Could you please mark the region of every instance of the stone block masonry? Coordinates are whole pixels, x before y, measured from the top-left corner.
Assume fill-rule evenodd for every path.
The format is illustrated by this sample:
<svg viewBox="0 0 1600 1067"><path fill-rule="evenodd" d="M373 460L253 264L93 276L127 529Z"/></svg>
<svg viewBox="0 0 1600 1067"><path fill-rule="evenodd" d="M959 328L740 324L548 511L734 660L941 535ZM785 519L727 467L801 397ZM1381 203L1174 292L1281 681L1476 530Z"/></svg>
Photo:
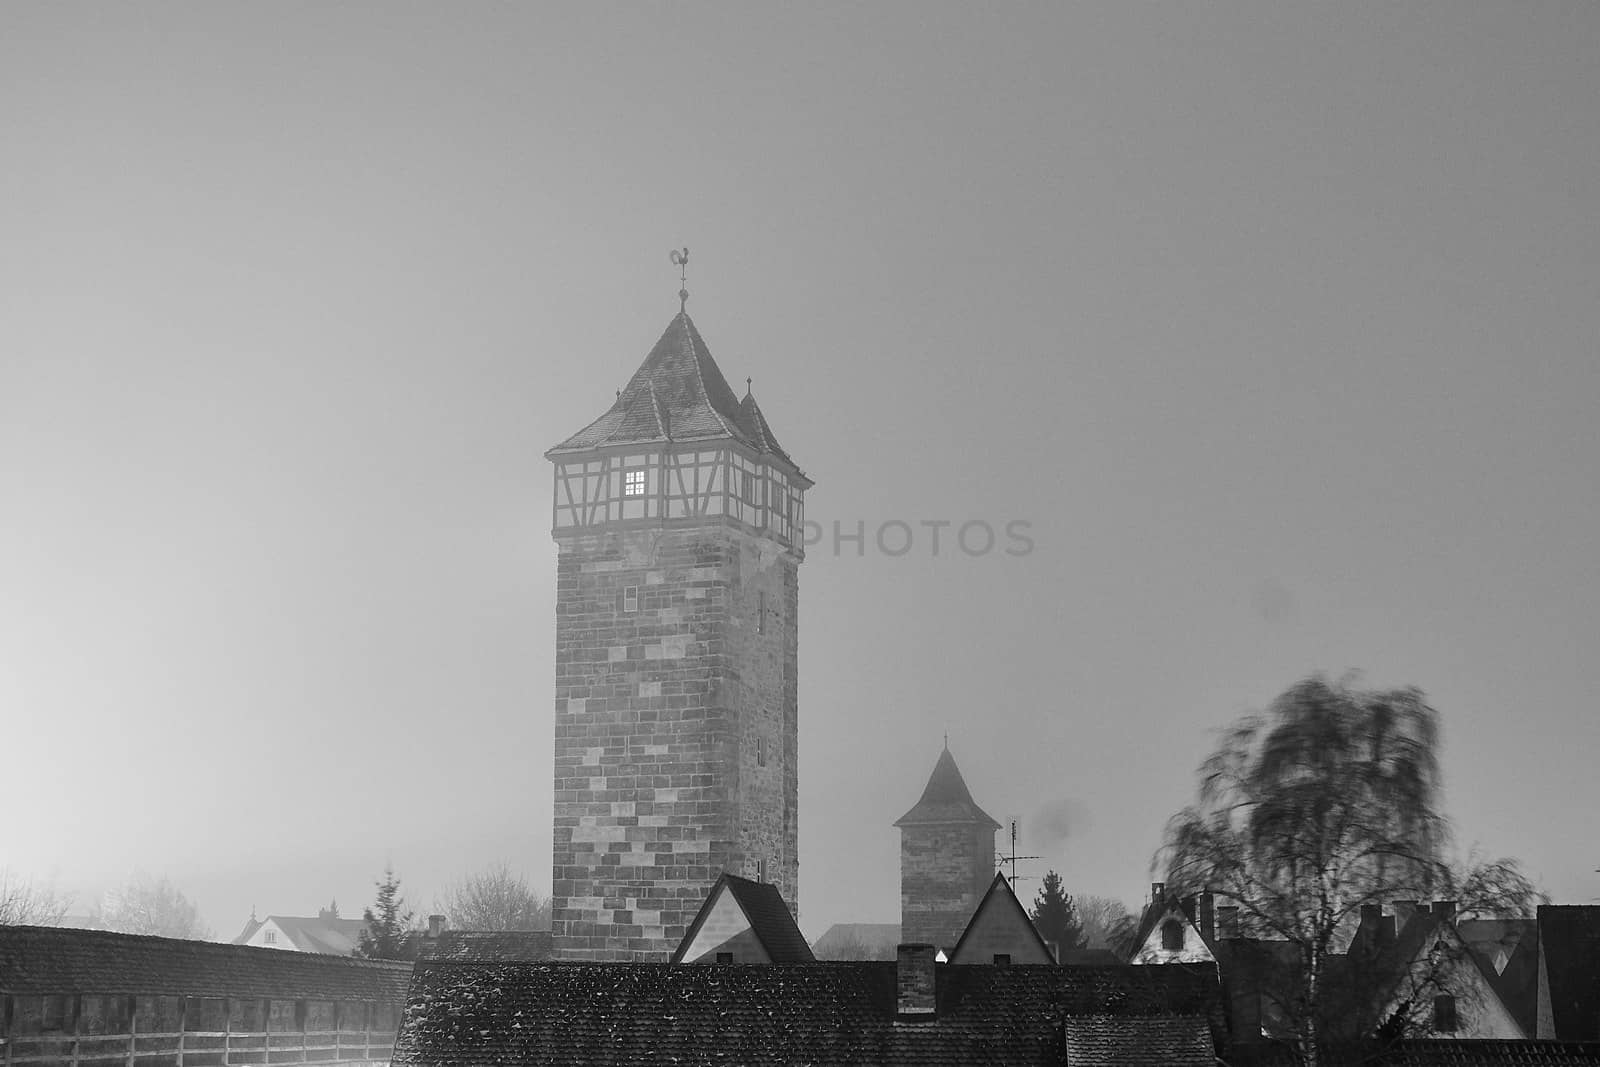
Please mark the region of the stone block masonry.
<svg viewBox="0 0 1600 1067"><path fill-rule="evenodd" d="M665 960L675 949L715 880L724 871L773 882L793 908L798 901L797 812L797 555L738 522L711 519L693 525L560 533L557 594L552 925L557 958L620 961Z"/></svg>

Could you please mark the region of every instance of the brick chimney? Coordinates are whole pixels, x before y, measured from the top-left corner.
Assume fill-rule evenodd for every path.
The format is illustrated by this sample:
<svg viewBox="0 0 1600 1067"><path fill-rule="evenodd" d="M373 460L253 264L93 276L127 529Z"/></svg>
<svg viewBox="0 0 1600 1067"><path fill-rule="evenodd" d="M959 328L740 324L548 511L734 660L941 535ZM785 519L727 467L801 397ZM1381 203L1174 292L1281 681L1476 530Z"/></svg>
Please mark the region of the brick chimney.
<svg viewBox="0 0 1600 1067"><path fill-rule="evenodd" d="M902 1020L933 1021L936 1017L936 946L924 943L898 944L897 951L897 1017Z"/></svg>
<svg viewBox="0 0 1600 1067"><path fill-rule="evenodd" d="M1413 899L1409 900L1397 900L1393 902L1392 909L1394 913L1396 930L1397 934L1403 932L1405 928L1416 916L1418 909L1418 900Z"/></svg>
<svg viewBox="0 0 1600 1067"><path fill-rule="evenodd" d="M1233 940L1240 938L1239 921L1239 906L1223 906L1216 909L1217 923L1217 938L1223 940Z"/></svg>
<svg viewBox="0 0 1600 1067"><path fill-rule="evenodd" d="M1208 942L1215 939L1217 935L1215 922L1214 899L1213 894L1209 892L1203 892L1198 895L1197 906L1197 922L1203 939Z"/></svg>
<svg viewBox="0 0 1600 1067"><path fill-rule="evenodd" d="M429 939L436 940L441 937L446 925L446 916L439 914L434 914L429 916L428 920L427 935Z"/></svg>
<svg viewBox="0 0 1600 1067"><path fill-rule="evenodd" d="M1452 900L1448 901L1441 900L1434 903L1433 908L1433 914L1440 922L1444 922L1453 917L1457 907L1457 902Z"/></svg>

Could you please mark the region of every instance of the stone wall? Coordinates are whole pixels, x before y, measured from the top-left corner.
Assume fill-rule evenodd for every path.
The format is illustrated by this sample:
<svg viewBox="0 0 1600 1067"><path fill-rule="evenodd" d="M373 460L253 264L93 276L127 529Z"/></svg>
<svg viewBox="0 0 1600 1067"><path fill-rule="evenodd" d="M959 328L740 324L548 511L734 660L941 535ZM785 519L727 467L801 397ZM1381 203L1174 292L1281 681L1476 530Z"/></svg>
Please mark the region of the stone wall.
<svg viewBox="0 0 1600 1067"><path fill-rule="evenodd" d="M994 830L989 825L955 824L906 826L901 833L902 942L928 942L945 949L954 946L988 888L995 869Z"/></svg>
<svg viewBox="0 0 1600 1067"><path fill-rule="evenodd" d="M558 536L554 835L552 921L556 957L601 960L661 960L674 950L716 879L724 871L755 878L764 859L767 875L794 908L797 899L796 646L797 559L766 538L733 523L711 520L701 525Z"/></svg>

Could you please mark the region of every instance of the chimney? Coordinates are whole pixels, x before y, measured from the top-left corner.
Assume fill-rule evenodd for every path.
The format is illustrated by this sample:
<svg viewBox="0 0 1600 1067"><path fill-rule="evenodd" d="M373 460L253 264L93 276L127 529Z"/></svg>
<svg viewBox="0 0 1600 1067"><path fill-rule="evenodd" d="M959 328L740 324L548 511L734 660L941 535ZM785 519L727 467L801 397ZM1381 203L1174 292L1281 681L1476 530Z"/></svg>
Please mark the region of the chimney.
<svg viewBox="0 0 1600 1067"><path fill-rule="evenodd" d="M1152 882L1152 893L1151 900L1153 904L1160 904L1164 897L1165 883L1161 882Z"/></svg>
<svg viewBox="0 0 1600 1067"><path fill-rule="evenodd" d="M1240 938L1239 923L1239 906L1224 906L1216 909L1217 923L1217 938L1223 940L1234 940Z"/></svg>
<svg viewBox="0 0 1600 1067"><path fill-rule="evenodd" d="M1213 940L1217 937L1215 921L1214 898L1210 892L1202 892L1198 897L1198 911L1197 918L1200 931L1203 939L1208 942Z"/></svg>
<svg viewBox="0 0 1600 1067"><path fill-rule="evenodd" d="M1436 902L1433 906L1433 914L1440 923L1445 922L1452 918L1457 908L1457 901L1445 901L1441 900Z"/></svg>
<svg viewBox="0 0 1600 1067"><path fill-rule="evenodd" d="M898 944L897 951L897 1015L900 1020L934 1021L936 1014L936 946L924 943Z"/></svg>
<svg viewBox="0 0 1600 1067"><path fill-rule="evenodd" d="M1396 932L1401 934L1415 917L1418 909L1418 900L1411 900L1397 900L1393 902L1393 909L1395 920Z"/></svg>
<svg viewBox="0 0 1600 1067"><path fill-rule="evenodd" d="M434 914L429 916L428 920L427 937L436 941L443 933L446 923L446 916L439 914Z"/></svg>

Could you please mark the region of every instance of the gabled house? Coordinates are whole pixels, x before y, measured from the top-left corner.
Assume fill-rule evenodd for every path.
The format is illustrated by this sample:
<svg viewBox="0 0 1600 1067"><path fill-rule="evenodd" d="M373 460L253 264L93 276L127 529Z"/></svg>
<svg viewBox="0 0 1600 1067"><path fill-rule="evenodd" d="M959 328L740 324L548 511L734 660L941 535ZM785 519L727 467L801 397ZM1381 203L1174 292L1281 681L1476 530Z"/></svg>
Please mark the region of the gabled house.
<svg viewBox="0 0 1600 1067"><path fill-rule="evenodd" d="M1003 873L998 871L949 956L951 964L1055 964L1058 955L1043 939Z"/></svg>
<svg viewBox="0 0 1600 1067"><path fill-rule="evenodd" d="M366 924L362 919L343 919L333 911L324 908L316 918L271 915L259 920L253 916L232 943L238 945L332 955L350 956L354 953Z"/></svg>
<svg viewBox="0 0 1600 1067"><path fill-rule="evenodd" d="M671 963L813 963L816 959L776 886L724 873L715 883L672 956Z"/></svg>
<svg viewBox="0 0 1600 1067"><path fill-rule="evenodd" d="M1164 883L1152 883L1151 898L1144 909L1130 948L1129 960L1136 964L1195 963L1214 962L1216 958L1213 946L1215 938L1213 897L1209 894L1180 898L1167 892Z"/></svg>

